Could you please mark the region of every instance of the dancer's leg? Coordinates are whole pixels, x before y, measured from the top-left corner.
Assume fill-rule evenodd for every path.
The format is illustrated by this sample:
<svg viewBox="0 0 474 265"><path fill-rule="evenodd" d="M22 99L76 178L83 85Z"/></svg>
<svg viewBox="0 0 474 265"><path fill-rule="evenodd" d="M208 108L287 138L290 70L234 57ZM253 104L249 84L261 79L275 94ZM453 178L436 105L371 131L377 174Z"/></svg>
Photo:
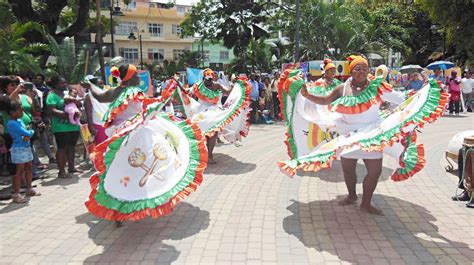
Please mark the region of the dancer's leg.
<svg viewBox="0 0 474 265"><path fill-rule="evenodd" d="M208 157L208 163L213 164L215 164L216 163L214 159L213 158L213 150L217 141L218 134L217 133L210 137L206 137L207 139Z"/></svg>
<svg viewBox="0 0 474 265"><path fill-rule="evenodd" d="M345 158L341 157L341 163L343 171L344 177L345 182L348 190L348 195L343 200L339 201L338 205L346 205L354 203L357 199L356 188L357 178L356 171L357 159L353 159Z"/></svg>
<svg viewBox="0 0 474 265"><path fill-rule="evenodd" d="M378 159L363 159L364 163L367 169L367 174L363 182L363 192L362 201L360 205L360 209L369 212L369 213L382 215L382 210L378 209L371 205L371 200L376 187L380 176L382 171L382 163L383 159L382 158Z"/></svg>

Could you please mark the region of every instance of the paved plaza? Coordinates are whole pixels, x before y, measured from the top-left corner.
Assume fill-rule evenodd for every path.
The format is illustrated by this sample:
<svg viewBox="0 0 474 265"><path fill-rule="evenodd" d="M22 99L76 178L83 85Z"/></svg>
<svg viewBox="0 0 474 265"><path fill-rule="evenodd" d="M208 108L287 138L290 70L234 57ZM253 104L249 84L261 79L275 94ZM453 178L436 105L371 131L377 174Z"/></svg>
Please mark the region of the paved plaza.
<svg viewBox="0 0 474 265"><path fill-rule="evenodd" d="M454 194L457 181L456 175L445 172L444 152L452 136L460 131L474 128L474 114L469 114L462 117L442 117L437 123L428 125L419 135L419 141L425 144L427 165L423 171L407 181L395 183L388 178L395 162L389 158L384 160L384 170L373 200L384 212L386 216L374 216L359 211L356 205L341 207L336 202L347 192L339 162L335 162L333 168L316 173L304 173L291 179L282 174L276 166L276 161L287 158L284 143L284 124L252 126L249 136L240 147L228 144L217 146L215 157L219 164L209 165L200 188L177 207L171 215L160 219L149 218L136 222L127 222L119 229L112 222L99 219L89 214L84 204L90 190L88 179L89 173L67 180L55 179L56 171L51 170L47 179L35 182L43 195L31 199L28 205L16 205L6 201L0 201L0 264L81 264L85 263L118 264L374 264L472 264L474 260L474 209L465 208L464 203L451 201L450 197ZM364 166L358 165L359 183L364 173ZM358 184L358 192L363 188Z"/></svg>

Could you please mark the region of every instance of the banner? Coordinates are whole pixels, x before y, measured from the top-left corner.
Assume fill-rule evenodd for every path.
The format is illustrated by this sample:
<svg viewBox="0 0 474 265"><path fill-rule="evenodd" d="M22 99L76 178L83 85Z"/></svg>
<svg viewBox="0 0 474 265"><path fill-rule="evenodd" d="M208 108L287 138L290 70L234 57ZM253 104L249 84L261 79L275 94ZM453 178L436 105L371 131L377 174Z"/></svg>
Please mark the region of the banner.
<svg viewBox="0 0 474 265"><path fill-rule="evenodd" d="M286 70L286 69L290 69L294 70L295 69L299 69L303 72L305 77L308 75L309 71L309 63L307 62L302 62L298 63L284 63L282 66L282 72Z"/></svg>
<svg viewBox="0 0 474 265"><path fill-rule="evenodd" d="M148 70L138 70L138 75L140 79L140 83L139 86L142 91L146 94L151 97L154 95L154 91L151 80L151 76ZM113 82L113 78L111 75L110 71L110 67L106 67L105 71L106 77L106 84L112 87L114 87L118 85Z"/></svg>
<svg viewBox="0 0 474 265"><path fill-rule="evenodd" d="M186 73L187 73L188 85L191 86L195 83L200 81L203 77L203 71L202 69L192 68L187 68Z"/></svg>
<svg viewBox="0 0 474 265"><path fill-rule="evenodd" d="M309 72L312 76L316 76L317 77L322 76L322 72L323 62L322 60L315 60L307 62L309 63ZM349 63L346 61L333 61L336 67L336 76L340 76L347 77L350 75L349 70Z"/></svg>

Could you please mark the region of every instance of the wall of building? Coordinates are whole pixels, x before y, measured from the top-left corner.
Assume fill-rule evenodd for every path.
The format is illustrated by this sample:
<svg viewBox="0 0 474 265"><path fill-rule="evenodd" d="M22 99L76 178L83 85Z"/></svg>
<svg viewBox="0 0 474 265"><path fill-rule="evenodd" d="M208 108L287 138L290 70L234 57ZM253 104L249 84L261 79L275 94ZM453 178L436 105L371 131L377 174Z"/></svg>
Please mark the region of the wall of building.
<svg viewBox="0 0 474 265"><path fill-rule="evenodd" d="M169 9L165 8L159 3L144 0L133 2L127 6L119 3L124 15L114 18L118 25L115 27L114 42L116 56L123 56L127 63L140 64L140 45L139 36L141 36L142 42L142 51L143 61L147 63L155 62L162 63L164 59L170 61L177 60L179 54L184 50L191 50L195 38L181 38L179 24L184 20L186 12L190 10L190 6L177 5ZM111 43L111 35L108 34L102 39L106 45ZM135 36L136 40L130 40L129 36L131 32ZM108 15L110 11L104 10L104 15ZM95 34L92 34L91 39L95 40Z"/></svg>
<svg viewBox="0 0 474 265"><path fill-rule="evenodd" d="M192 51L202 52L204 50L205 59L203 63L203 67L208 67L213 64L221 64L225 66L229 64L235 57L232 50L225 47L220 43L215 44L205 41L203 44L200 40L196 40L192 45Z"/></svg>

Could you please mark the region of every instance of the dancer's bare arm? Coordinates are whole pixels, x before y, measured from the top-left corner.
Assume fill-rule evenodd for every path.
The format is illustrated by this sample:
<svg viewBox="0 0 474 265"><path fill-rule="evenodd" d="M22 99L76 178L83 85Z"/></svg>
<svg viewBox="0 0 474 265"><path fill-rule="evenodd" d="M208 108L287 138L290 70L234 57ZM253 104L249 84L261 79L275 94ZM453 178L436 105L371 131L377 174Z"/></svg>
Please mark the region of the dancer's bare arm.
<svg viewBox="0 0 474 265"><path fill-rule="evenodd" d="M301 94L306 98L312 102L316 104L323 105L328 105L335 100L341 97L342 93L343 85L340 85L333 90L329 95L325 96L316 96L309 93L307 89L306 84L304 84L301 90Z"/></svg>

